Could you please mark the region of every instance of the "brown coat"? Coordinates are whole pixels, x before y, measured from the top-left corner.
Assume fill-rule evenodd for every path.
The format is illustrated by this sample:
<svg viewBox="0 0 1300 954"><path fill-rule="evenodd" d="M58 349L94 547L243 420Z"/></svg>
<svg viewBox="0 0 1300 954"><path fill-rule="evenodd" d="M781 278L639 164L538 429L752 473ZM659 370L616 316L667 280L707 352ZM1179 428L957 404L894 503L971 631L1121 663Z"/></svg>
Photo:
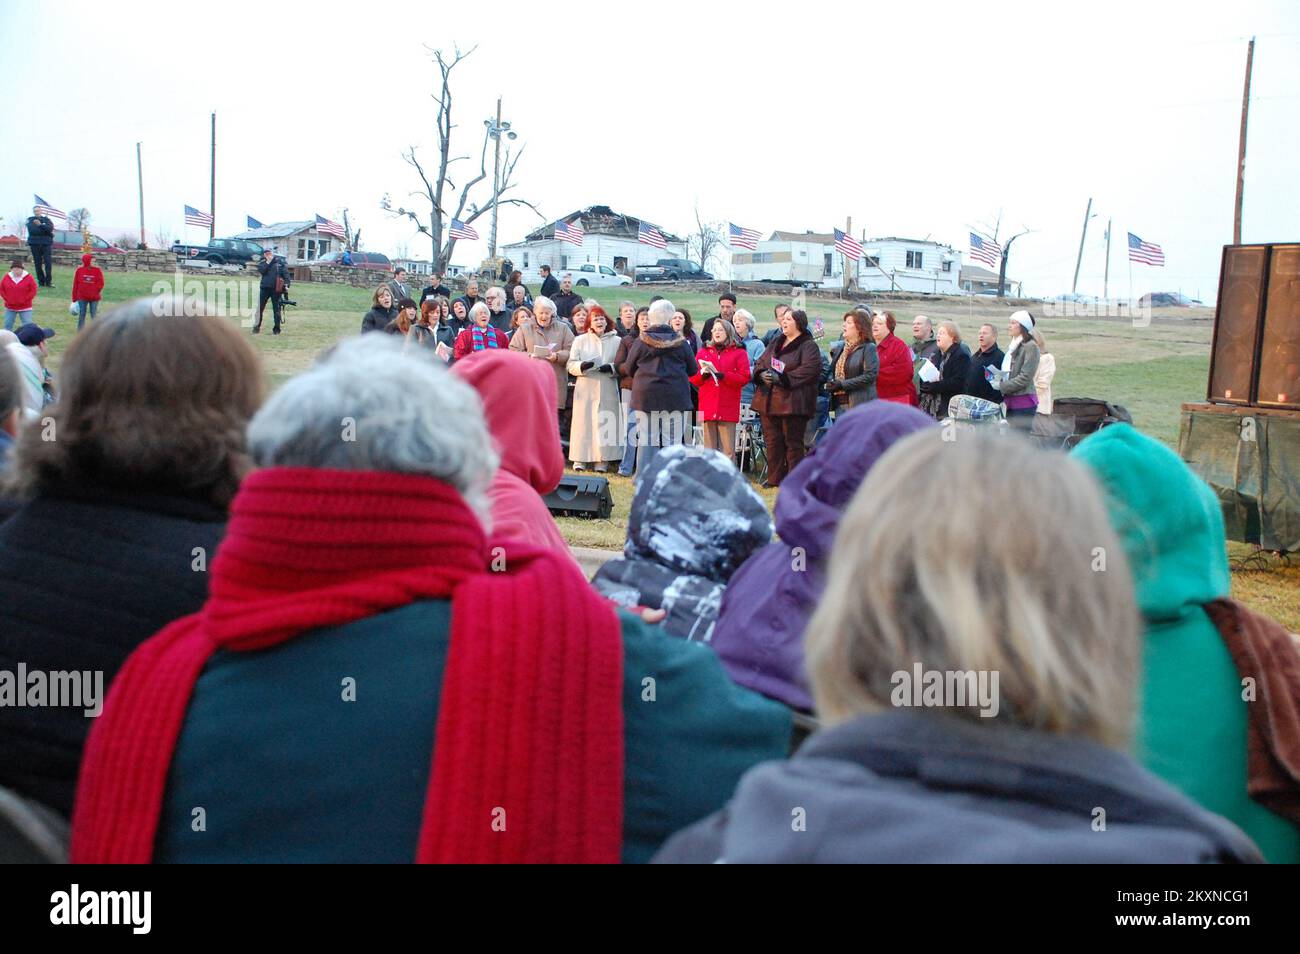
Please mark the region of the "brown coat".
<svg viewBox="0 0 1300 954"><path fill-rule="evenodd" d="M776 337L754 364L753 379L756 385L752 406L756 413L769 417L792 416L811 417L816 411L817 394L822 370L821 351L812 337L805 331L792 342L787 343L783 334ZM773 357L784 363L784 371L777 374L777 382L769 387L761 377L763 371L772 370Z"/></svg>
<svg viewBox="0 0 1300 954"><path fill-rule="evenodd" d="M509 344L510 349L533 356L535 346L544 346L555 345L553 352L555 359L551 366L557 380L557 408L562 409L567 405L568 375L566 367L574 340L573 332L565 322L554 318L546 328L541 328L534 322L529 322L519 327L515 332Z"/></svg>

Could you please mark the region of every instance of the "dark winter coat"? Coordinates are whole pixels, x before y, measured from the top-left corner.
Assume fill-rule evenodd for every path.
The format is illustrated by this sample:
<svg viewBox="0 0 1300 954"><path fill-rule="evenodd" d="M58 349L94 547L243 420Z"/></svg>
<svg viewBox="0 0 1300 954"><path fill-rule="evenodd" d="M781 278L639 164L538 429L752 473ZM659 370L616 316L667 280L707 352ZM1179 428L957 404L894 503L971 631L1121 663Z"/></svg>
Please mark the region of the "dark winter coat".
<svg viewBox="0 0 1300 954"><path fill-rule="evenodd" d="M747 772L726 809L675 836L654 859L658 862L805 863L1145 863L1260 863L1258 848L1233 824L1203 809L1137 764L1129 755L1086 740L1022 728L990 719L979 725L931 712L900 710L862 716L814 735L791 760L767 763ZM791 805L805 809L806 831L791 824ZM1105 808L1106 831L1100 833L1090 823L1099 805Z"/></svg>
<svg viewBox="0 0 1300 954"><path fill-rule="evenodd" d="M225 528L226 513L208 504L183 498L136 492L117 492L82 486L61 493L41 495L24 504L0 529L0 671L14 672L21 661L28 671L102 671L104 692L129 653L163 626L200 609L206 599L207 572ZM18 707L4 705L0 707L0 783L67 815L71 813L82 746L93 722L80 707Z"/></svg>
<svg viewBox="0 0 1300 954"><path fill-rule="evenodd" d="M953 396L964 393L968 378L971 364L971 357L964 343L953 343L946 354L941 352L938 356L937 364L941 374L940 380L935 382L921 382L920 389L924 400L927 395L937 396L937 409L936 418L942 420L948 416L948 403Z"/></svg>
<svg viewBox="0 0 1300 954"><path fill-rule="evenodd" d="M663 608L669 613L660 625L671 635L704 642L710 641L726 583L751 553L771 541L773 524L766 505L727 457L701 446L671 445L654 456L638 479L631 507L623 556L602 565L592 582L595 588L621 606Z"/></svg>
<svg viewBox="0 0 1300 954"><path fill-rule="evenodd" d="M51 246L53 242L54 227L51 219L43 215L38 216L34 215L26 219L27 241L28 246Z"/></svg>
<svg viewBox="0 0 1300 954"><path fill-rule="evenodd" d="M384 331L392 320L397 316L399 310L395 304L388 309L384 309L376 305L369 310L363 318L361 326L361 332Z"/></svg>
<svg viewBox="0 0 1300 954"><path fill-rule="evenodd" d="M421 304L432 297L444 297L450 299L450 289L446 286L440 284L436 286L432 285L424 287L421 292L421 296L418 304Z"/></svg>
<svg viewBox="0 0 1300 954"><path fill-rule="evenodd" d="M876 460L898 440L934 422L915 408L891 402L871 401L840 416L811 453L784 478L775 508L775 522L780 541L769 544L746 561L730 580L711 642L734 680L801 710L811 710L812 701L803 667L803 640L805 628L824 588L824 566L844 510ZM803 564L802 571L791 572L794 564Z"/></svg>
<svg viewBox="0 0 1300 954"><path fill-rule="evenodd" d="M761 415L770 417L789 416L811 417L816 411L817 396L822 369L822 353L810 334L803 332L790 343L782 335L770 343L753 367L753 379L756 386L752 402L753 411ZM769 386L762 378L763 371L773 371L777 381ZM774 358L784 363L784 371L774 372L771 363Z"/></svg>
<svg viewBox="0 0 1300 954"><path fill-rule="evenodd" d="M692 398L689 378L698 372L698 364L685 339L668 325L656 325L641 334L629 347L626 360L619 370L620 376L632 379L631 406L633 410L649 412L660 411L692 411Z"/></svg>
<svg viewBox="0 0 1300 954"><path fill-rule="evenodd" d="M832 409L842 412L877 398L875 384L879 366L874 341L863 341L846 359L843 378L835 379L835 370L846 344L843 340L833 346L830 354L831 380L828 384Z"/></svg>
<svg viewBox="0 0 1300 954"><path fill-rule="evenodd" d="M581 296L571 291L567 293L557 290L556 294L549 296L555 304L557 317L570 321L574 308L581 304L583 300Z"/></svg>
<svg viewBox="0 0 1300 954"><path fill-rule="evenodd" d="M540 296L550 298L554 301L554 296L560 292L561 286L559 280L552 274L550 274L543 280L540 291Z"/></svg>
<svg viewBox="0 0 1300 954"><path fill-rule="evenodd" d="M1003 400L1002 392L992 386L987 380L984 373L986 368L1000 369L1004 358L1004 352L996 344L987 352L977 350L972 352L963 393L998 404Z"/></svg>
<svg viewBox="0 0 1300 954"><path fill-rule="evenodd" d="M276 287L276 279L282 279L286 288L290 283L291 279L284 259L276 256L269 263L264 260L257 262L257 269L261 276L260 283L260 288L274 291Z"/></svg>

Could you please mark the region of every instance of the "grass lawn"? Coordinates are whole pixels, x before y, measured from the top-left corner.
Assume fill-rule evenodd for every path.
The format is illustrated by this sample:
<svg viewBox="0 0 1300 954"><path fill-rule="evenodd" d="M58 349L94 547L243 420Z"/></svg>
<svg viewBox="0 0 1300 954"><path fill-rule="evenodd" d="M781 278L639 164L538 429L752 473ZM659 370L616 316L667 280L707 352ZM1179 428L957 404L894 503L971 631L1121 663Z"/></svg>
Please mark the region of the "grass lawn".
<svg viewBox="0 0 1300 954"><path fill-rule="evenodd" d="M1072 319L1043 317L1040 328L1057 363L1053 396L1103 397L1128 408L1138 428L1172 447L1176 445L1182 402L1204 400L1212 326L1211 309L1157 309L1149 327L1135 328L1128 319ZM291 291L300 306L286 309L285 334L271 336L269 314L255 345L262 357L271 389L310 365L317 354L341 338L359 332L361 317L370 306L371 291L344 285L298 284ZM1300 632L1300 559L1294 567L1273 562L1261 570L1238 569L1233 572L1233 595ZM1009 308L989 299L889 300L877 297L874 306L892 310L899 319L901 337L910 340L910 321L917 313L958 322L964 338L973 344L980 322L991 321L1004 338ZM611 521L560 519L561 530L572 546L621 549L632 492L632 481L614 476L610 481L615 506ZM51 343L51 366L57 371L60 356L75 331L76 319L68 314L72 269L54 269L55 289L42 289L35 305L34 320L59 332ZM655 294L662 294L690 310L697 329L718 310L715 294L684 293L666 286L590 290L612 314L623 298L644 305ZM137 272L107 272L103 307L152 293L156 282L173 287L173 275ZM826 322L825 348L837 337L845 303L809 297L805 310ZM760 334L774 325L773 306L790 300L786 295L742 297L741 304L757 316ZM1229 554L1236 562L1251 554L1248 546L1229 544ZM203 271L184 277L194 291L202 287ZM765 499L773 503L776 494L764 491Z"/></svg>

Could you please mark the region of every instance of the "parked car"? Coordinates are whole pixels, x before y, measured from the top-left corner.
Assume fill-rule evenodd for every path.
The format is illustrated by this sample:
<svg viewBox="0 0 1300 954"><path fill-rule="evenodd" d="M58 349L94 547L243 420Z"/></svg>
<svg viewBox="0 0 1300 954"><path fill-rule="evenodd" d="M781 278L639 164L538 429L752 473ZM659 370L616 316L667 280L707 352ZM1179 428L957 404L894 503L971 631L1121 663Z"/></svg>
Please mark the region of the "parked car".
<svg viewBox="0 0 1300 954"><path fill-rule="evenodd" d="M263 246L257 243L241 239L227 238L215 238L205 245L188 245L176 242L171 249L179 259L191 261L205 261L212 266L220 266L228 264L241 265L260 259L263 252Z"/></svg>
<svg viewBox="0 0 1300 954"><path fill-rule="evenodd" d="M83 244L82 233L78 231L60 230L54 230L52 248L60 250L81 251ZM106 241L97 235L90 234L90 251L95 254L124 254L125 250ZM0 245L25 246L26 240L9 234L9 236L0 237Z"/></svg>
<svg viewBox="0 0 1300 954"><path fill-rule="evenodd" d="M714 276L702 269L699 265L684 259L660 259L654 266L638 266L635 271L637 283L652 282L700 281L712 281Z"/></svg>
<svg viewBox="0 0 1300 954"><path fill-rule="evenodd" d="M351 253L353 267L370 270L391 272L392 264L388 257L380 253L356 251ZM331 251L305 264L340 265L343 251Z"/></svg>
<svg viewBox="0 0 1300 954"><path fill-rule="evenodd" d="M574 285L584 287L609 287L633 284L631 277L616 272L607 265L596 265L588 263L561 273L572 275Z"/></svg>

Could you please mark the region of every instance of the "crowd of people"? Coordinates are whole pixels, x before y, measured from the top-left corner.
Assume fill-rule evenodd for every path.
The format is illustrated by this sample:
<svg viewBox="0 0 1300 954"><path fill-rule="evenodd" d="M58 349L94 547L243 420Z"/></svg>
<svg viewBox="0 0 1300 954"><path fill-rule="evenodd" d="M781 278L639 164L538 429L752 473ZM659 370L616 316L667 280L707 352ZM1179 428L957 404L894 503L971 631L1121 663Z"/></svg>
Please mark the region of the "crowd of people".
<svg viewBox="0 0 1300 954"><path fill-rule="evenodd" d="M767 341L729 294L692 345L692 316L661 298L642 308L565 300L553 296L473 285L455 300L435 282L416 302L407 288L377 288L362 334L340 342L266 398L258 353L227 319L158 317L149 299L122 305L89 324L64 352L58 397L40 421L24 421L18 363L0 361L0 430L13 438L0 492L0 673L99 672L111 690L95 707L6 704L0 677L0 787L69 825L73 862L1300 861L1300 659L1291 633L1230 599L1222 516L1215 496L1169 449L1124 424L1106 428L1068 454L1036 446L1012 429L973 428L949 441L937 420L965 399L1002 400L1012 421L1035 412L1046 352L1032 315L1016 313L1006 354L989 324L969 352L955 324L916 319L909 347L890 313L853 308L825 357L802 310L779 306ZM567 429L569 463L637 472L624 552L587 581L542 500L560 481L566 461L559 424ZM762 420L778 495L773 513L735 464L735 426L746 403ZM978 517L955 519L953 495L977 487ZM822 403L837 420L807 449Z"/></svg>
<svg viewBox="0 0 1300 954"><path fill-rule="evenodd" d="M955 322L915 318L910 346L895 333L897 321L892 312L859 307L844 313L841 338L824 354L805 311L781 303L774 308L776 327L760 340L754 316L728 291L719 296L718 313L705 320L698 335L689 311L657 296L643 308L622 300L614 318L597 302L573 293L571 274L556 280L544 266L544 286L535 298L515 270L504 287L490 286L481 297L478 279L469 279L465 295L453 299L437 277L415 300L402 270L376 290L360 329L400 335L407 347L431 347L449 364L478 351L509 348L549 363L556 377L558 423L573 468L630 476L662 447L697 442L741 460L740 424L752 414L760 423L767 464L765 486L778 487L829 425L849 410L874 399L910 404L941 420L949 415L955 398L969 396L976 416L1003 415L1020 429L1031 429L1034 414L1051 415L1051 382L1056 367L1030 312L1017 310L1008 322L1009 347L1003 353L994 324L980 325L977 353L972 354Z"/></svg>

